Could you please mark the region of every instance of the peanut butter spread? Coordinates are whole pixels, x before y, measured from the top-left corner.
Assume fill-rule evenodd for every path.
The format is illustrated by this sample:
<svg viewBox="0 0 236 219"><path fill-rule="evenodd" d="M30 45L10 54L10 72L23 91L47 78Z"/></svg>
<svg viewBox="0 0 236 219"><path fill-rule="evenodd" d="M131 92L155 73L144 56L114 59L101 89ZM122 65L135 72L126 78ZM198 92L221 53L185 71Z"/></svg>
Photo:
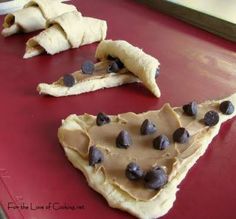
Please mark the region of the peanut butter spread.
<svg viewBox="0 0 236 219"><path fill-rule="evenodd" d="M107 69L110 63L111 63L109 60L106 60L99 62L94 65L94 72L91 74L85 74L81 71L83 70L75 71L75 72L71 74L75 78L76 84L79 83L85 82L86 81L90 81L95 79L99 79L111 77L117 76L117 74L127 75L128 76L137 78L137 81L139 81L138 78L125 68L120 69L117 73L112 72L110 73L107 72ZM63 85L63 78L62 76L59 80L54 83L55 84Z"/></svg>
<svg viewBox="0 0 236 219"><path fill-rule="evenodd" d="M96 126L96 117L87 114L73 118L75 122L78 125L76 129L72 128L71 129L59 128L60 140L64 147L68 147L76 151L84 160L88 159L88 151L90 146L95 145L104 154L104 159L102 163L94 165L94 171L102 171L105 176L104 184L108 181L118 187L124 192L128 194L136 200L145 201L154 199L158 194L160 190L155 190L149 189L144 186L142 181L133 181L128 179L125 174L125 169L130 162L136 162L144 171L148 171L151 167L161 166L166 172L168 176L168 181L174 178L178 170L178 166L187 158L191 157L198 149L200 143L211 128L204 125L202 119L207 111L211 110L215 110L219 112L219 102L214 102L199 105L197 117L190 117L184 114L182 108L171 108L170 104L165 104L160 110L137 114L130 112L114 116L110 116L111 122L102 126ZM121 130L128 131L132 139L132 144L128 149L116 148L116 137ZM184 127L188 130L190 137L187 143L181 144L174 142L172 138L173 132L180 127ZM157 150L153 148L152 143L153 139L160 134L166 135L170 141L170 146L164 150ZM157 129L155 133L148 135L140 135L140 127L145 119L148 119L156 125Z"/></svg>

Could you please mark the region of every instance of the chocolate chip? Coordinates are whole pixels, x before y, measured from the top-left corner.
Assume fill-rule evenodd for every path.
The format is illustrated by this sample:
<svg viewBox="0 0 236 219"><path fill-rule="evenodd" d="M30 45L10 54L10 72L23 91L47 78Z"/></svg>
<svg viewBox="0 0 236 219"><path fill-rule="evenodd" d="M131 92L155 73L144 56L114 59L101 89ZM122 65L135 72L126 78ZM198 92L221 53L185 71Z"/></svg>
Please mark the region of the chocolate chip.
<svg viewBox="0 0 236 219"><path fill-rule="evenodd" d="M112 73L116 73L120 70L118 64L114 61L112 61L109 65L107 69L108 74L109 73L114 72Z"/></svg>
<svg viewBox="0 0 236 219"><path fill-rule="evenodd" d="M136 164L136 163L132 162L128 164L126 168L125 173L128 179L133 180L137 180L142 178L144 174L143 170Z"/></svg>
<svg viewBox="0 0 236 219"><path fill-rule="evenodd" d="M75 77L74 79L73 75L69 74L67 74L63 76L63 82L66 87L72 87L75 83Z"/></svg>
<svg viewBox="0 0 236 219"><path fill-rule="evenodd" d="M204 121L205 125L209 126L213 126L217 124L219 121L219 116L217 112L212 110L213 111L209 111L205 114L204 119Z"/></svg>
<svg viewBox="0 0 236 219"><path fill-rule="evenodd" d="M219 106L221 112L226 115L231 115L234 111L234 106L231 101L224 101L220 104L220 108Z"/></svg>
<svg viewBox="0 0 236 219"><path fill-rule="evenodd" d="M110 118L104 113L100 112L101 113L98 113L96 120L96 124L99 126L101 126L110 122Z"/></svg>
<svg viewBox="0 0 236 219"><path fill-rule="evenodd" d="M155 124L150 121L147 119L145 119L141 126L140 131L142 135L146 135L151 134L155 132L156 132L156 128Z"/></svg>
<svg viewBox="0 0 236 219"><path fill-rule="evenodd" d="M8 27L12 26L15 22L15 16L12 16L8 21Z"/></svg>
<svg viewBox="0 0 236 219"><path fill-rule="evenodd" d="M153 146L155 149L162 150L166 149L170 144L168 137L164 135L160 135L154 139L153 142Z"/></svg>
<svg viewBox="0 0 236 219"><path fill-rule="evenodd" d="M188 140L190 136L188 132L185 128L181 127L177 129L176 130L173 134L173 140L178 143L182 143L181 144L187 143Z"/></svg>
<svg viewBox="0 0 236 219"><path fill-rule="evenodd" d="M117 58L115 58L110 55L109 56L108 54L107 59L112 61L116 59Z"/></svg>
<svg viewBox="0 0 236 219"><path fill-rule="evenodd" d="M124 64L119 60L121 59L116 58L115 61L119 68L120 69L124 68Z"/></svg>
<svg viewBox="0 0 236 219"><path fill-rule="evenodd" d="M104 159L102 152L95 146L91 146L89 149L89 164L90 166L94 166L96 164L101 163Z"/></svg>
<svg viewBox="0 0 236 219"><path fill-rule="evenodd" d="M160 74L160 68L159 66L156 70L155 77L156 79Z"/></svg>
<svg viewBox="0 0 236 219"><path fill-rule="evenodd" d="M183 110L186 115L191 116L195 116L197 113L197 103L194 101L191 102L185 105L183 105Z"/></svg>
<svg viewBox="0 0 236 219"><path fill-rule="evenodd" d="M145 186L150 189L159 189L163 187L167 182L168 181L168 177L166 173L163 168L159 167L156 167L151 170L147 172L144 178L145 182Z"/></svg>
<svg viewBox="0 0 236 219"><path fill-rule="evenodd" d="M117 138L116 139L116 145L118 148L122 148L127 149L131 144L132 146L132 140L128 132L124 130L122 130L119 134Z"/></svg>
<svg viewBox="0 0 236 219"><path fill-rule="evenodd" d="M95 69L94 64L92 61L88 60L86 61L82 64L81 69L84 74L92 74L94 71L94 67Z"/></svg>
<svg viewBox="0 0 236 219"><path fill-rule="evenodd" d="M120 69L124 68L124 64L121 62L119 58L114 57L110 55L108 55L107 58L107 60L114 61L115 61L119 68Z"/></svg>

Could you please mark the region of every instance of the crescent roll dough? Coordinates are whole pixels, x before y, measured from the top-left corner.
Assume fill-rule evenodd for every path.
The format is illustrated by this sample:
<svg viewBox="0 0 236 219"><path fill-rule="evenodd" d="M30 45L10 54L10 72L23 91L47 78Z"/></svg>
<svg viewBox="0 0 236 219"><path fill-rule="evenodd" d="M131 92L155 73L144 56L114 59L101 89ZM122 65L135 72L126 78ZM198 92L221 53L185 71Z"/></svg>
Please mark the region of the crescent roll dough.
<svg viewBox="0 0 236 219"><path fill-rule="evenodd" d="M126 211L140 219L148 219L159 218L168 212L173 205L176 198L176 194L179 189L179 185L184 179L191 168L204 153L213 139L218 133L222 123L236 116L236 111L229 115L226 115L220 112L219 105L224 101L231 101L235 107L236 103L236 93L229 97L216 101L207 101L198 105L198 114L194 117L186 116L183 112L182 107L171 108L169 104L165 105L161 110L150 111L140 114L136 114L132 112L109 116L111 122L102 126L96 126L96 117L88 114L80 115L71 115L61 122L62 124L58 131L58 137L67 157L74 167L82 171L86 178L89 186L99 193L103 195L111 207L120 209ZM121 181L117 180L116 176L125 177L125 169L122 164L126 165L132 161L142 164L153 158L153 167L158 160L158 153L163 159L170 160L170 152L171 147L180 149L175 157L176 163L172 173L169 177L167 184L158 191L156 189L156 196L148 200L142 200L133 197L127 189L128 184L130 189L135 189L139 195L144 192L151 192L143 189L143 184L136 184L139 182L133 182L125 183L128 181L123 181L125 186L119 185ZM170 148L160 151L153 151L151 143L149 146L148 140L141 140L144 136L139 135L140 122L147 118L153 121L158 121L158 116L164 123L159 127L168 130L166 127L170 127L172 119L179 121L178 126L181 125L189 130L190 136L189 144L179 144L171 142ZM137 144L133 145L128 149L120 149L115 147L115 137L118 129L129 129L133 139ZM88 157L88 147L95 145L103 152L104 156L103 162L95 165L95 167L89 166ZM201 121L205 113L212 109L219 113L219 121L215 126L207 127ZM106 162L110 164L109 170L111 175L108 175L105 168ZM137 146L140 142L144 143L142 150L138 150ZM145 137L152 141L157 135L153 136L149 135ZM124 175L116 175L122 171ZM127 158L127 153L129 153L130 159ZM188 145L185 149L182 148Z"/></svg>
<svg viewBox="0 0 236 219"><path fill-rule="evenodd" d="M2 34L5 37L15 34L19 32L23 32L27 33L38 30L44 29L46 26L46 22L51 19L63 14L67 12L75 11L77 10L75 6L62 3L61 2L60 0L32 0L24 6L24 8L13 13L8 14L5 18L4 20Z"/></svg>
<svg viewBox="0 0 236 219"><path fill-rule="evenodd" d="M127 42L123 41L116 41L106 40L99 43L96 52L96 56L102 60L95 64L93 74L85 76L81 70L70 74L76 79L76 83L70 87L65 86L62 82L62 78L60 78L56 81L51 84L44 83L40 83L37 88L40 94L45 94L57 97L72 95L76 95L97 90L100 89L114 87L129 83L142 82L146 82L145 86L146 85L150 90L155 91L155 95L159 97L160 95L160 91L155 82L155 75L150 75L149 72L153 70L154 74L156 74L156 70L159 69L159 62L154 58L148 55L143 52L138 48L133 46ZM115 59L116 61L118 57L123 64L119 71L115 72L107 72L108 68ZM153 82L146 81L149 79L153 80ZM106 47L108 44L112 49ZM106 55L102 55L103 50ZM151 84L154 88L150 88ZM116 48L119 51L115 51ZM138 64L138 67L134 66ZM105 52L104 50L108 48ZM109 55L113 57L109 57Z"/></svg>
<svg viewBox="0 0 236 219"><path fill-rule="evenodd" d="M132 45L125 41L121 40L111 41L113 40L103 40L99 45L96 52L96 58L102 60L106 59L108 55L118 58L122 61L127 69L138 77L144 84L156 97L160 97L161 93L159 88L156 83L156 74L159 67L159 61L155 58L147 54L137 47L132 46Z"/></svg>
<svg viewBox="0 0 236 219"><path fill-rule="evenodd" d="M54 19L47 23L47 29L46 29L36 36L28 40L26 44L26 50L24 58L29 58L40 54L45 52L51 55L67 50L71 48L77 48L82 45L84 45L103 40L106 37L107 27L106 21L88 17L82 17L81 13L77 11L73 11L64 14Z"/></svg>

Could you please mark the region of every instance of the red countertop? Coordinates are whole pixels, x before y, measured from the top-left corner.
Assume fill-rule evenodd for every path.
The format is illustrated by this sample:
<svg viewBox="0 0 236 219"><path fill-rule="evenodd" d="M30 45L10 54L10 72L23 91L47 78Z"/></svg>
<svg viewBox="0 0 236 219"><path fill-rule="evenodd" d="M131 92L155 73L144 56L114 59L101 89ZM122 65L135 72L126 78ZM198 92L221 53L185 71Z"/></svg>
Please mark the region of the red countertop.
<svg viewBox="0 0 236 219"><path fill-rule="evenodd" d="M0 128L0 202L9 218L42 218L46 219L75 218L89 219L94 218L134 218L128 214L118 210L110 208L103 197L88 187L84 176L69 163L57 139L57 130L62 119L73 113L80 114L86 113L96 114L101 111L111 114L133 111L137 113L149 110L158 109L166 102L170 102L174 106L179 106L194 99L199 102L209 99L227 96L236 91L236 45L230 42L153 10L132 0L96 0L76 1L72 1L81 11L86 16L91 16L107 20L108 24L108 38L126 40L159 59L161 63L161 73L158 79L158 83L162 92L161 98L157 99L145 88L140 84L133 84L70 97L58 98L39 96L35 89L39 82L52 82L63 74L72 72L80 68L81 63L86 59L94 59L94 54L97 44L90 45L64 52L54 56L43 55L27 60L22 59L24 53L26 40L35 34L16 35L5 39L0 36L0 65L1 81L0 92L1 102L0 113L1 117ZM174 207L162 219L190 219L208 218L220 219L224 218L235 219L236 187L235 160L236 152L236 118L222 125L219 135L213 140L205 154L190 171L181 184ZM56 205L65 205L76 206L80 208L75 210L61 209L50 210L45 208L51 203L59 203ZM19 209L13 209L14 205L18 205ZM42 206L46 209L35 209Z"/></svg>

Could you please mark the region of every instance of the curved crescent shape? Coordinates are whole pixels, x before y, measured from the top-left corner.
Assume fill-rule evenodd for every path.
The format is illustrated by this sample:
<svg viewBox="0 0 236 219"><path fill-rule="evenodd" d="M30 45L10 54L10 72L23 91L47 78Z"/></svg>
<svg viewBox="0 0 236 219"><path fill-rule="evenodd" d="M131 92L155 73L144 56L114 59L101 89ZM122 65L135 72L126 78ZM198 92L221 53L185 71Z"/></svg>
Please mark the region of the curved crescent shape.
<svg viewBox="0 0 236 219"><path fill-rule="evenodd" d="M122 61L127 69L138 77L143 83L156 97L160 97L161 93L159 88L156 82L156 73L159 68L160 63L157 59L147 54L137 47L136 47L125 41L121 40L111 41L113 40L104 40L98 45L95 57L101 60L107 59L107 55L118 58Z"/></svg>

